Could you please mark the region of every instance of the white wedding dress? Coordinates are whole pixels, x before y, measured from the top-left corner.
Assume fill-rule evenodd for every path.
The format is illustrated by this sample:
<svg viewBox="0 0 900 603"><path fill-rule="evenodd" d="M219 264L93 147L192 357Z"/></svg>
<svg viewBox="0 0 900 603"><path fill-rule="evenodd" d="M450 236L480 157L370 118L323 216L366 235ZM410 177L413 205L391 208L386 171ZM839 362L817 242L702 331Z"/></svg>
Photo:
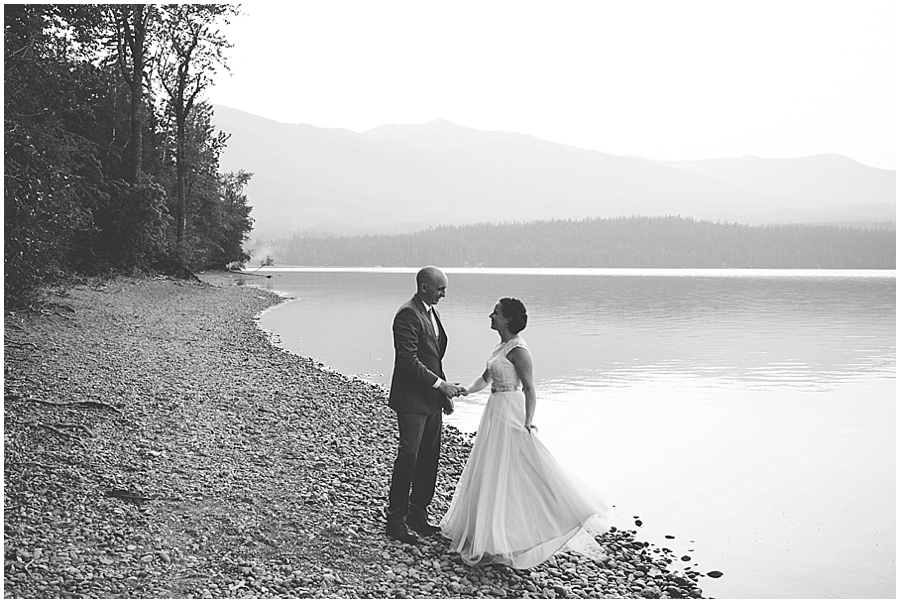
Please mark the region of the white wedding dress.
<svg viewBox="0 0 900 603"><path fill-rule="evenodd" d="M450 550L458 552L469 565L503 564L522 569L536 566L561 549L574 550L598 560L606 557L592 535L605 531L606 508L599 496L557 462L535 433L525 429L525 400L517 373L507 354L516 347L528 348L523 339L517 336L507 342L499 344L486 363L491 377L491 392L477 431L474 444L448 510L440 522L441 533L451 541Z"/></svg>

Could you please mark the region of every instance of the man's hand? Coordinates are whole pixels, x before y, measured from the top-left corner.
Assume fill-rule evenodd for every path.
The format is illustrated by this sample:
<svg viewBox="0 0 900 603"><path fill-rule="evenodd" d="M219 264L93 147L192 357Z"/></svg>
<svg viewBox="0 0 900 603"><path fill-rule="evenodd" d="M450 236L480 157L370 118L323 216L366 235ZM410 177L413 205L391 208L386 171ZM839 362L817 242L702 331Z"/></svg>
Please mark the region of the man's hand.
<svg viewBox="0 0 900 603"><path fill-rule="evenodd" d="M446 415L451 415L454 411L454 401L449 397L443 407L443 413Z"/></svg>
<svg viewBox="0 0 900 603"><path fill-rule="evenodd" d="M449 398L452 398L460 394L461 389L457 383L452 384L444 380L439 387L440 391Z"/></svg>

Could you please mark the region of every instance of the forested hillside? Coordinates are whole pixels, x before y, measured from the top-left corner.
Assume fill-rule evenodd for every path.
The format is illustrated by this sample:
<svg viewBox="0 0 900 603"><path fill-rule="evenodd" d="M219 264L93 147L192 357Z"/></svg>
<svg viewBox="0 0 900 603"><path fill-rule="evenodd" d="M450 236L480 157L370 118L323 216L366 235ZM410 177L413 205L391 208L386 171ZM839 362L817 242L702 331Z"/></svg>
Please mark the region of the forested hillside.
<svg viewBox="0 0 900 603"><path fill-rule="evenodd" d="M75 274L110 274L157 270L186 275L191 271L247 259L242 246L253 224L244 189L251 176L242 170L221 174L218 161L228 136L213 132L210 106L202 97L216 70L224 67L223 51L231 46L218 32L237 12L235 5L80 4L7 4L4 8L4 102L5 300L8 308L31 304L40 287Z"/></svg>
<svg viewBox="0 0 900 603"><path fill-rule="evenodd" d="M303 237L256 242L257 253L264 251L278 265L332 266L416 266L431 264L446 266L524 267L683 268L780 268L895 269L896 233L893 228L857 228L834 226L782 225L753 227L748 225L716 223L679 217L632 217L611 219L564 220L440 227L404 235L345 237Z"/></svg>

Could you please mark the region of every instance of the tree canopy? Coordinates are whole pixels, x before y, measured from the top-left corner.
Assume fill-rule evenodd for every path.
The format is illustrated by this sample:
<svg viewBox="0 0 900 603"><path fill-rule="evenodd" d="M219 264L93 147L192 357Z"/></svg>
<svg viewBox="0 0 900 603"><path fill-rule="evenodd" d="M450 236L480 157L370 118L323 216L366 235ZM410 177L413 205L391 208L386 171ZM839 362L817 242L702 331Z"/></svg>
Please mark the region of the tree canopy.
<svg viewBox="0 0 900 603"><path fill-rule="evenodd" d="M244 189L252 174L244 172L220 174L218 160L228 137L211 128L211 108L201 95L217 69L227 68L225 51L231 46L221 34L221 26L238 13L235 5L94 5L21 4L4 6L4 66L5 302L10 308L29 304L41 287L71 275L128 273L172 269L195 271L248 260L242 246L253 225ZM194 44L186 55L184 46Z"/></svg>

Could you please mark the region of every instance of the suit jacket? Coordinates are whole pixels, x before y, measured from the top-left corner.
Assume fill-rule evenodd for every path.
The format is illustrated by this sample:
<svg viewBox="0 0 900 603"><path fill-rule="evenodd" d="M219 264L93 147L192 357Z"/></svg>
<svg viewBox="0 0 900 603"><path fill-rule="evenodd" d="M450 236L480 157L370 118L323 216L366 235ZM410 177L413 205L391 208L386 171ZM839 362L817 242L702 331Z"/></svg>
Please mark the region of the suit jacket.
<svg viewBox="0 0 900 603"><path fill-rule="evenodd" d="M438 378L446 379L442 368L442 359L445 353L448 340L435 307L434 312L437 319L439 332L435 334L432 322L428 315L422 302L414 297L399 308L393 320L393 335L395 358L389 397L389 406L396 411L429 414L439 411L449 404L449 400L440 390L432 387Z"/></svg>

